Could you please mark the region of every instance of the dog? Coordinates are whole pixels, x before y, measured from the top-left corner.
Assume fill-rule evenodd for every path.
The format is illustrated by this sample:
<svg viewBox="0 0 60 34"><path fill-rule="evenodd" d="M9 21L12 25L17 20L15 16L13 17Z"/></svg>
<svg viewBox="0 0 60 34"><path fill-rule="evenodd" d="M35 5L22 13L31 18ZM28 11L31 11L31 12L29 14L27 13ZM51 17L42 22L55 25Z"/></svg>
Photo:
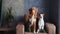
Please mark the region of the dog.
<svg viewBox="0 0 60 34"><path fill-rule="evenodd" d="M40 17L38 23L38 28L37 33L42 30L44 30L44 21L43 17L44 19L44 14L40 14Z"/></svg>
<svg viewBox="0 0 60 34"><path fill-rule="evenodd" d="M35 34L36 24L36 19L34 15L34 13L29 20L31 24L30 25L31 28L33 25L34 29L33 28L34 32Z"/></svg>
<svg viewBox="0 0 60 34"><path fill-rule="evenodd" d="M36 24L37 12L37 8L36 7L32 7L31 14L31 18L29 20L31 24L30 25L31 28L33 25L33 31L35 34L36 30Z"/></svg>

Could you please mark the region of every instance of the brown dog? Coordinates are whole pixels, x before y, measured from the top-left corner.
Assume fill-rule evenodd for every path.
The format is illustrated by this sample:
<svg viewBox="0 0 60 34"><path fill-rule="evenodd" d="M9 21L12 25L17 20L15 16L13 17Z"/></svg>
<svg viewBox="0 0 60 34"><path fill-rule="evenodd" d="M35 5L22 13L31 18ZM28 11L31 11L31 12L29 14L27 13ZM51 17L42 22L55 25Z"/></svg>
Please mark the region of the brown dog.
<svg viewBox="0 0 60 34"><path fill-rule="evenodd" d="M30 23L30 27L33 27L33 31L35 34L36 30L36 21L38 9L39 8L33 7L29 9L29 14L30 12L29 17L30 17L29 20L31 24Z"/></svg>

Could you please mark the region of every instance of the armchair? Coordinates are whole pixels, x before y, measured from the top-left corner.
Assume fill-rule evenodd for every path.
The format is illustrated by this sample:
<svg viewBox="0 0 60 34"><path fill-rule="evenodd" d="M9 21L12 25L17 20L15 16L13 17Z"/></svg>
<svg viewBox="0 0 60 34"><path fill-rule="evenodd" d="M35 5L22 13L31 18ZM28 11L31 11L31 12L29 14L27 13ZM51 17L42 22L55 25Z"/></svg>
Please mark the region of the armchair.
<svg viewBox="0 0 60 34"><path fill-rule="evenodd" d="M31 32L25 32L25 24L24 26L25 23L28 19L28 14L24 16L25 18L24 24L18 24L16 27L16 34L34 34ZM37 33L40 34L56 34L56 26L55 25L50 23L46 23L46 25L47 33ZM27 22L26 24L28 25Z"/></svg>

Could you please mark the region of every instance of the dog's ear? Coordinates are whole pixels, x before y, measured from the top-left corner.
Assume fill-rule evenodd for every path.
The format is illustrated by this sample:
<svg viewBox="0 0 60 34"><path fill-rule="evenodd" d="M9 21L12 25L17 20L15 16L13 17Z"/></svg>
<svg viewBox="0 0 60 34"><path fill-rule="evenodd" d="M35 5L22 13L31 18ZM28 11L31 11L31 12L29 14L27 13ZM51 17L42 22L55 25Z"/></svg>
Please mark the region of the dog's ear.
<svg viewBox="0 0 60 34"><path fill-rule="evenodd" d="M43 16L45 15L43 14L42 14Z"/></svg>

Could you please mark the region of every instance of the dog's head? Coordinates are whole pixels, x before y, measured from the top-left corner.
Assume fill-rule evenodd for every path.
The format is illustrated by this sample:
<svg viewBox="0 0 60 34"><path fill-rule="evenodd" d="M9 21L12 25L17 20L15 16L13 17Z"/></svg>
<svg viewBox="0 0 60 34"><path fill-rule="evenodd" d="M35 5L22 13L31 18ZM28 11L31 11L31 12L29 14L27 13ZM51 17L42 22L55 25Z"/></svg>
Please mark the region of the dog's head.
<svg viewBox="0 0 60 34"><path fill-rule="evenodd" d="M44 18L44 14L40 14L41 19L43 16Z"/></svg>
<svg viewBox="0 0 60 34"><path fill-rule="evenodd" d="M29 13L32 14L36 14L38 12L38 8L37 7L33 7L29 9Z"/></svg>

